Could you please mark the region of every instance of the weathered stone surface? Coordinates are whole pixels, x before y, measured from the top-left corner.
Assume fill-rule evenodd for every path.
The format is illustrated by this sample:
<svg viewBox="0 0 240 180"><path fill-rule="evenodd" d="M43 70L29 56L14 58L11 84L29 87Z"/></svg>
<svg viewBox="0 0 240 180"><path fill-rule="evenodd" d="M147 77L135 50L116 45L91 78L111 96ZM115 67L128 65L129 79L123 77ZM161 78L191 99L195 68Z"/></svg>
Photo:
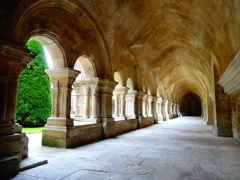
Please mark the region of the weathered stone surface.
<svg viewBox="0 0 240 180"><path fill-rule="evenodd" d="M238 139L239 125L238 101L231 97L238 97L239 85L239 71L238 52L240 48L240 6L238 0L224 1L203 0L199 1L187 0L149 0L130 1L112 0L108 2L101 0L73 0L69 1L57 0L48 1L44 0L21 0L12 1L2 0L0 8L0 140L6 136L21 132L21 128L15 126L15 117L18 76L27 65L33 57L29 53L25 47L27 40L33 38L41 42L49 51L53 60L53 68L47 72L53 84L53 103L52 114L43 132L43 142L52 146L67 147L81 143L90 142L103 138L114 137L119 133L125 132L136 128L136 120L138 120L138 128L148 126L157 121L168 120L176 116L181 117L180 107L184 104L184 97L189 93L194 93L201 101L201 116L206 120L208 125L214 125L214 133L223 136L230 136L233 128L233 136ZM87 128L75 128L71 114L71 96L72 86L76 79L81 81L77 96L78 102L76 114L77 119L85 122L98 123L95 127ZM184 171L180 178L199 178L188 171ZM79 72L75 66L79 61L84 77L77 78ZM129 90L135 91L136 96L129 99ZM155 97L163 99L161 105L155 101ZM222 94L218 81L228 95ZM8 154L11 149L3 149L2 154ZM136 118L130 121L115 122L115 120L122 120ZM27 151L25 146L20 147L19 152ZM113 120L112 109L115 108L116 116ZM216 178L206 173L206 178ZM6 142L8 148L13 142ZM78 133L89 134L85 137ZM115 72L120 76L115 79ZM171 103L176 104L175 110ZM116 107L112 104L114 99ZM122 88L122 92L116 92Z"/></svg>
<svg viewBox="0 0 240 180"><path fill-rule="evenodd" d="M240 143L231 138L213 136L211 126L206 125L204 121L198 117L181 117L169 121L165 121L146 128L141 129L124 134L112 139L108 139L95 143L75 148L68 149L64 149L45 147L39 147L31 146L32 157L38 157L44 155L48 158L49 163L45 165L24 171L19 173L13 180L24 179L107 179L134 179L138 180L145 179L162 179L166 180L185 179L239 179L240 174L239 170L240 162ZM36 138L33 134L35 140Z"/></svg>

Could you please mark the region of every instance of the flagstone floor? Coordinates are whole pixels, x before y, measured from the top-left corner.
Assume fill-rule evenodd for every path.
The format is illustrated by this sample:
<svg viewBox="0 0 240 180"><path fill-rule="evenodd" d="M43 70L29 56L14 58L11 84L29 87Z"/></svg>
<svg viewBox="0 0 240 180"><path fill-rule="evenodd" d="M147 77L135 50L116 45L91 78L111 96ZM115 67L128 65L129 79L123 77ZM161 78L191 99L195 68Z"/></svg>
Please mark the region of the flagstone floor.
<svg viewBox="0 0 240 180"><path fill-rule="evenodd" d="M48 164L20 172L13 180L30 180L34 179L41 180L61 179L68 180L111 180L176 180L240 180L240 143L232 138L218 137L212 135L212 126L208 126L200 117L180 117L141 129L124 134L111 139L108 139L80 147L69 149L64 149L45 147L41 147L41 133L33 134L29 135L30 139L30 158L48 159Z"/></svg>

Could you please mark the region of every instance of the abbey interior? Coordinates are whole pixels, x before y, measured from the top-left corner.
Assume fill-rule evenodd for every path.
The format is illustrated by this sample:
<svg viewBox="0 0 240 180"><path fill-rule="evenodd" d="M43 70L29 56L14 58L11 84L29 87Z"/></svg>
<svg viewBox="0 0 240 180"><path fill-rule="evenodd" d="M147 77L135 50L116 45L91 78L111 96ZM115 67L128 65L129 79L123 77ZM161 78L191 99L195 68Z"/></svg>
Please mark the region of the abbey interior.
<svg viewBox="0 0 240 180"><path fill-rule="evenodd" d="M53 61L53 67L46 71L52 84L52 114L43 130L42 145L51 147L68 148L112 137L129 131L138 129L181 116L201 116L207 125L212 126L212 134L218 136L231 137L240 141L240 38L240 0L120 0L2 0L0 4L0 173L8 176L18 173L20 161L28 156L28 139L15 119L18 78L20 74L34 57L25 47L26 43L29 39L34 39L40 42L48 49Z"/></svg>

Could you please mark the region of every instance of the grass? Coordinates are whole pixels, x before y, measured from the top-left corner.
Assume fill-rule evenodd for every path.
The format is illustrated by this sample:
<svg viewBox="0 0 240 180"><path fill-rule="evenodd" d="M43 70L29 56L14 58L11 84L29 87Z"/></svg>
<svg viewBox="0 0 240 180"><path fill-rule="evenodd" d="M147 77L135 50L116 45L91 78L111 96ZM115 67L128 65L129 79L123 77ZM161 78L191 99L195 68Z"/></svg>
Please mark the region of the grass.
<svg viewBox="0 0 240 180"><path fill-rule="evenodd" d="M44 127L24 127L23 129L22 127L22 132L24 132L28 134L33 133L41 132Z"/></svg>

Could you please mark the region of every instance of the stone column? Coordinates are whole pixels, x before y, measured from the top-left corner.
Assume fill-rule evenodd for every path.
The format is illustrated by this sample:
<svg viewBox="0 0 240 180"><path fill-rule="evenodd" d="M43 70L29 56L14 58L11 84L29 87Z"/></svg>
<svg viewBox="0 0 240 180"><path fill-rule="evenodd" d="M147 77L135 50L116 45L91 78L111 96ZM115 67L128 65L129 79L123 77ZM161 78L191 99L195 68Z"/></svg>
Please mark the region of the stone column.
<svg viewBox="0 0 240 180"><path fill-rule="evenodd" d="M99 112L99 89L98 85L91 85L92 95L92 113L91 118L92 120L96 120L96 122L98 122Z"/></svg>
<svg viewBox="0 0 240 180"><path fill-rule="evenodd" d="M172 119L173 118L172 113L172 102L170 101L168 101L168 109L169 119Z"/></svg>
<svg viewBox="0 0 240 180"><path fill-rule="evenodd" d="M82 87L78 86L74 83L74 89L76 93L76 107L75 116L75 120L80 120L81 118L82 116L83 118L83 113L80 113L83 111L81 110L82 104L83 101L82 100L83 95L83 91L84 91Z"/></svg>
<svg viewBox="0 0 240 180"><path fill-rule="evenodd" d="M162 97L159 97L157 101L158 106L157 108L158 112L157 110L158 121L163 121L162 108Z"/></svg>
<svg viewBox="0 0 240 180"><path fill-rule="evenodd" d="M120 118L125 119L125 94L123 93L121 94L120 95Z"/></svg>
<svg viewBox="0 0 240 180"><path fill-rule="evenodd" d="M157 101L158 97L154 96L156 97L153 97L152 106L152 111L155 123L158 123L157 114Z"/></svg>
<svg viewBox="0 0 240 180"><path fill-rule="evenodd" d="M153 117L153 112L152 114L153 109L152 108L153 96L148 96L147 102L148 104L147 108L148 106L147 111L147 116L149 117Z"/></svg>
<svg viewBox="0 0 240 180"><path fill-rule="evenodd" d="M127 93L126 98L126 114L127 118L136 118L136 113L135 115L136 109L136 101L137 91L133 90L131 90L131 91Z"/></svg>
<svg viewBox="0 0 240 180"><path fill-rule="evenodd" d="M89 116L89 108L90 94L89 89L90 89L89 85L83 85L84 93L84 118L87 118L88 120Z"/></svg>
<svg viewBox="0 0 240 180"><path fill-rule="evenodd" d="M34 58L29 53L12 47L16 47L13 45L7 44L9 45L0 45L0 63L1 61L0 70L1 75L0 78L0 170L1 178L6 178L14 175L18 173L19 169L19 165L22 159L28 156L28 139L24 133L22 133L22 127L18 124L17 124L15 119L16 113L17 92L18 82L18 78L20 74L25 68L27 63L31 61Z"/></svg>
<svg viewBox="0 0 240 180"><path fill-rule="evenodd" d="M142 110L143 106L143 98L145 94L144 92L140 91L138 91L137 94L137 117L139 125L139 128L143 127L141 126L142 122L143 112Z"/></svg>
<svg viewBox="0 0 240 180"><path fill-rule="evenodd" d="M69 146L68 141L68 134L67 132L69 127L73 126L73 119L70 118L70 109L72 85L76 78L80 72L76 70L69 68L60 68L62 69L58 69L46 70L47 75L48 74L53 85L53 96L52 113L51 117L48 118L47 123L47 124L43 130L42 145L48 146L63 147L67 147Z"/></svg>
<svg viewBox="0 0 240 180"><path fill-rule="evenodd" d="M147 117L147 111L148 107L147 109L148 105L148 96L149 95L145 94L142 100L142 115L143 117Z"/></svg>
<svg viewBox="0 0 240 180"><path fill-rule="evenodd" d="M116 135L115 122L112 116L112 101L113 91L115 87L118 84L114 81L112 81L105 79L99 81L100 91L99 89L100 103L101 101L100 108L100 116L99 116L102 123L104 136L106 138L113 137Z"/></svg>
<svg viewBox="0 0 240 180"><path fill-rule="evenodd" d="M210 125L214 125L214 120L216 119L215 108L214 103L216 102L213 101L213 97L208 96L208 100L207 98L208 102L208 107L207 111L208 113L208 117L207 124Z"/></svg>
<svg viewBox="0 0 240 180"><path fill-rule="evenodd" d="M216 108L216 113L217 117L215 121L214 122L213 134L220 136L232 137L233 133L232 131L231 112L230 96L224 92L222 87L216 83L215 86L215 90Z"/></svg>
<svg viewBox="0 0 240 180"><path fill-rule="evenodd" d="M143 102L143 96L146 94L144 92L140 91L138 91L137 94L137 118L139 119L140 118L141 119L143 114L142 110L143 104L142 106Z"/></svg>
<svg viewBox="0 0 240 180"><path fill-rule="evenodd" d="M124 107L126 107L125 96L129 89L130 88L125 87L121 87L119 88L115 88L113 93L114 93L115 96L119 97L118 108L119 117L115 116L117 117L115 118L126 119L125 112L126 108Z"/></svg>
<svg viewBox="0 0 240 180"><path fill-rule="evenodd" d="M175 103L172 103L172 115L174 119L176 116L175 107Z"/></svg>
<svg viewBox="0 0 240 180"><path fill-rule="evenodd" d="M115 103L114 110L114 117L118 117L119 113L118 112L118 95L115 94L113 97L114 103Z"/></svg>
<svg viewBox="0 0 240 180"><path fill-rule="evenodd" d="M172 118L175 118L174 105L174 103L172 103L171 106L172 114Z"/></svg>
<svg viewBox="0 0 240 180"><path fill-rule="evenodd" d="M162 102L162 106L163 120L165 121L169 120L168 107L168 100L166 99L165 98Z"/></svg>
<svg viewBox="0 0 240 180"><path fill-rule="evenodd" d="M177 110L177 104L174 104L174 107L175 117L178 117Z"/></svg>
<svg viewBox="0 0 240 180"><path fill-rule="evenodd" d="M177 104L177 111L178 117L181 117L182 116L180 110L180 106L181 105Z"/></svg>

